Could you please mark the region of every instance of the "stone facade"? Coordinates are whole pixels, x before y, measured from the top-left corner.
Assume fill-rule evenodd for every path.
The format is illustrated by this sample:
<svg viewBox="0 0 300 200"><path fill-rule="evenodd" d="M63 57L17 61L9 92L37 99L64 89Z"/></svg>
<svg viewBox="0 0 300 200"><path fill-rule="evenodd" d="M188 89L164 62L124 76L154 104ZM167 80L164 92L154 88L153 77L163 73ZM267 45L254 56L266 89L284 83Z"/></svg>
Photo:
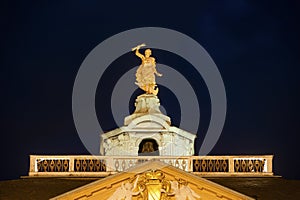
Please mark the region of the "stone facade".
<svg viewBox="0 0 300 200"><path fill-rule="evenodd" d="M216 200L220 199L225 200L253 200L255 199L243 194L210 181L161 162L153 160L139 165L124 172L98 180L60 195L51 199L55 200L84 199L94 200L99 199L122 200L120 199L133 200L142 200L140 199L157 200L165 199L174 200L183 200L187 199L192 200Z"/></svg>
<svg viewBox="0 0 300 200"><path fill-rule="evenodd" d="M185 131L171 125L171 121L169 117L161 113L159 107L160 105L159 100L156 95L144 94L137 97L135 104L135 112L124 119L124 126L121 127L106 133L101 134L100 155L124 155L128 156L147 155L172 156L190 156L194 154L194 142L196 135Z"/></svg>

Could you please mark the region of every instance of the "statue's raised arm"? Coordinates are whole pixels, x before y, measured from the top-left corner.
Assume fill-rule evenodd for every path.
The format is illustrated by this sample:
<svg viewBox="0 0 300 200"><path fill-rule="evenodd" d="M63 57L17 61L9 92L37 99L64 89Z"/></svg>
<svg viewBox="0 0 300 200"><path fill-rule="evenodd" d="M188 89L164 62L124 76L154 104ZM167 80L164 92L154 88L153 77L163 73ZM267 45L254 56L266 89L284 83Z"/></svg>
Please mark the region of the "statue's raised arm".
<svg viewBox="0 0 300 200"><path fill-rule="evenodd" d="M158 91L158 89L155 80L155 75L160 76L162 76L162 74L158 73L156 69L156 65L155 58L151 56L151 52L152 53L150 49L146 49L145 51L145 55L141 54L139 51L140 48L146 46L144 43L142 44L137 46L133 48L132 49L139 58L141 58L142 62L138 69L137 68L136 77L136 84L143 90L148 94L152 94L157 95Z"/></svg>
<svg viewBox="0 0 300 200"><path fill-rule="evenodd" d="M146 44L144 43L142 44L141 44L131 49L133 50L131 51L135 51L135 54L142 59L142 62L145 58L144 55L142 55L139 51L140 48L146 46Z"/></svg>

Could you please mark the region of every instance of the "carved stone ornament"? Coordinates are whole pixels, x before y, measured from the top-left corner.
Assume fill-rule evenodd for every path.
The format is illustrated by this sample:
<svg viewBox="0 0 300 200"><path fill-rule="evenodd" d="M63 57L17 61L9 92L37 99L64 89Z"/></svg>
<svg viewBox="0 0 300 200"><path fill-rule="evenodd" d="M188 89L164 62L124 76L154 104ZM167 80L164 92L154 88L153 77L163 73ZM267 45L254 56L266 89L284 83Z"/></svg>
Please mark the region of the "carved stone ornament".
<svg viewBox="0 0 300 200"><path fill-rule="evenodd" d="M134 196L138 199L149 200L167 200L171 199L182 200L196 200L201 197L188 186L188 182L182 179L176 180L167 180L163 172L159 170L151 170L142 174L134 176L136 177L124 183L118 188L116 190L113 194L108 200L132 200Z"/></svg>

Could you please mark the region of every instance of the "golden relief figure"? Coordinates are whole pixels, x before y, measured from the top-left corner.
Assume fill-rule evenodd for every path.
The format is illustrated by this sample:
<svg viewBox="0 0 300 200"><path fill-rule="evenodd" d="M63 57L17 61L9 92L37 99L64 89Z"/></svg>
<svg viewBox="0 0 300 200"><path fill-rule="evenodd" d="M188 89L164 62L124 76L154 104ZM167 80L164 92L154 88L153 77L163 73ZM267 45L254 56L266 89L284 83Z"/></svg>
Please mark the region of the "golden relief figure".
<svg viewBox="0 0 300 200"><path fill-rule="evenodd" d="M132 51L135 51L136 56L138 56L142 61L141 65L138 68L136 72L136 83L140 88L146 92L146 94L152 94L157 95L158 91L158 89L155 80L155 75L160 76L162 76L162 74L158 73L156 69L156 65L155 58L151 56L151 52L152 53L150 49L146 49L145 51L145 55L141 54L138 50L142 47L147 45L143 44L142 44L132 48Z"/></svg>
<svg viewBox="0 0 300 200"><path fill-rule="evenodd" d="M110 200L132 200L132 197L138 195L142 192L141 190L134 192L134 191L137 187L137 182L139 178L139 176L137 176L133 185L130 182L122 183L121 187L117 188L117 189L110 198L107 199Z"/></svg>
<svg viewBox="0 0 300 200"><path fill-rule="evenodd" d="M135 199L142 200L169 200L173 199L180 200L197 200L201 197L194 191L190 188L187 181L182 179L176 180L171 180L167 179L165 175L162 171L158 170L149 170L140 175L135 176L133 179L127 181L125 184L123 182L121 185L113 194L108 200L131 200Z"/></svg>

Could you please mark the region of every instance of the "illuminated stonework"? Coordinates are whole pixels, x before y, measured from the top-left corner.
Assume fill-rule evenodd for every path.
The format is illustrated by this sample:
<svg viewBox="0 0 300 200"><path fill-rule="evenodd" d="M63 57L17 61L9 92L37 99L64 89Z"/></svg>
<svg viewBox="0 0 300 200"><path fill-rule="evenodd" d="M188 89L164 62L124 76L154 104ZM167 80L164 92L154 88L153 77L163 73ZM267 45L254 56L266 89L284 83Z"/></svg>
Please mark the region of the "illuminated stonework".
<svg viewBox="0 0 300 200"><path fill-rule="evenodd" d="M211 199L215 200L219 199L244 200L252 200L253 198L247 196L220 185L212 182L200 177L158 161L150 161L131 168L127 172L122 172L96 181L53 198L58 200L71 199L88 199L92 200L97 199L120 200L170 200L188 200Z"/></svg>
<svg viewBox="0 0 300 200"><path fill-rule="evenodd" d="M185 199L194 200L201 198L198 194L189 187L188 182L182 179L174 180L169 180L165 178L165 174L160 170L149 170L140 175L137 175L134 179L134 183L127 181L126 183L122 183L120 187L116 189L116 190L113 194L108 200L119 200L126 199L131 200L135 196L142 199L155 200L166 200L172 198L170 197L175 197L176 200L181 200Z"/></svg>
<svg viewBox="0 0 300 200"><path fill-rule="evenodd" d="M185 131L171 125L171 119L159 110L160 102L157 96L158 90L155 80L155 76L163 76L159 73L156 70L155 58L151 57L151 50L147 49L144 56L139 51L140 47L145 46L145 44L141 44L131 50L143 61L136 71L136 83L145 93L145 94L138 96L135 103L135 112L125 118L123 126L107 133L101 134L100 142L100 154L107 156L122 156L120 155L131 156L145 155L154 156L190 156L194 155L194 141L197 135Z"/></svg>
<svg viewBox="0 0 300 200"><path fill-rule="evenodd" d="M160 104L157 96L152 94L144 94L137 97L135 105L136 108L134 113L126 117L124 121L124 126L121 127L109 132L101 134L100 155L126 155L135 156L143 154L143 155L176 156L192 156L194 153L194 142L196 135L185 131L171 125L171 121L169 117L161 113L159 108Z"/></svg>

